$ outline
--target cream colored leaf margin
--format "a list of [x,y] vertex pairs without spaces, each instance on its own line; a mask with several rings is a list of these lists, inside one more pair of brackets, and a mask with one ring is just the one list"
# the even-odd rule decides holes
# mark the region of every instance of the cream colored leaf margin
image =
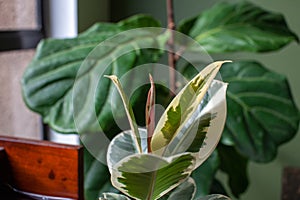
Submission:
[[[163,155],[168,144],[170,144],[175,137],[179,133],[195,111],[209,88],[211,83],[219,71],[223,63],[230,62],[232,61],[218,61],[211,64],[206,67],[187,84],[176,96],[169,105],[166,110],[163,114],[158,123],[154,131],[153,137],[151,143],[151,148],[153,152],[158,155]],[[178,119],[178,117],[181,117],[178,127],[174,129],[173,118]],[[168,133],[168,129],[172,129]],[[182,110],[177,108],[183,108]],[[173,119],[169,118],[172,117]]]

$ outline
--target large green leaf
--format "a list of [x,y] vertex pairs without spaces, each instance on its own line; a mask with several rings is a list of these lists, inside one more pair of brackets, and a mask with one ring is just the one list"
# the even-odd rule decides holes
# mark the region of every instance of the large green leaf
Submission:
[[218,4],[194,18],[183,21],[179,27],[179,31],[189,35],[202,45],[207,52],[212,53],[228,52],[243,51],[260,52],[276,50],[295,40],[299,41],[297,37],[292,31],[290,31],[282,15],[266,11],[250,3],[243,1],[239,1],[233,4],[223,2]]
[[159,21],[155,20],[152,16],[143,14],[138,14],[136,15],[131,17],[125,20],[118,22],[118,26],[122,27],[126,27],[126,29],[133,29],[143,27],[160,27],[161,25]]
[[230,146],[223,145],[219,145],[218,148],[219,155],[220,161],[220,169],[225,173],[228,175],[228,184],[231,190],[231,192],[235,197],[239,197],[241,194],[245,192],[249,184],[247,170],[248,163],[248,159],[243,156],[242,156],[236,151],[234,147]]
[[210,193],[213,194],[221,194],[227,196],[228,196],[228,193],[227,193],[225,188],[221,182],[216,178],[215,178],[212,183],[211,187],[210,188]]
[[185,182],[181,183],[178,187],[174,189],[168,197],[167,200],[192,200],[194,197],[196,190],[195,182],[192,178],[188,178]]
[[[190,129],[186,127],[188,123],[190,125],[197,119],[195,116],[197,110],[206,93],[209,88],[211,83],[218,72],[221,66],[225,62],[216,62],[211,64],[205,68],[198,74],[179,92],[169,105],[158,122],[158,123],[155,129],[151,143],[151,147],[152,151],[156,154],[167,155],[174,155],[181,151],[176,147],[182,148],[181,141],[188,137]],[[181,153],[188,149],[189,146],[184,145],[184,149]],[[190,138],[191,144],[194,139],[194,137]],[[196,133],[198,132],[197,125],[196,127]],[[188,142],[184,141],[185,145]],[[202,143],[198,144],[201,146]],[[192,130],[194,130],[192,125]]]
[[111,178],[113,184],[117,189],[121,191],[127,195],[136,199],[147,199],[152,200],[157,199],[161,197],[175,188],[181,183],[188,178],[194,167],[194,157],[188,153],[179,155],[168,158],[162,158],[157,156],[153,154],[136,154],[129,156],[125,158],[115,165],[112,171]]
[[268,70],[258,63],[254,62],[234,62],[224,65],[220,72],[224,80],[229,83],[227,94],[228,115],[222,142],[228,144],[234,144],[237,149],[244,155],[257,162],[267,162],[272,160],[276,155],[278,146],[290,140],[297,132],[299,124],[299,111],[294,102],[291,93],[287,80],[284,76]]
[[110,177],[109,172],[107,168],[107,166],[100,162],[96,159],[85,149],[84,156],[84,191],[85,199],[88,200],[93,200],[98,198],[100,194],[104,193],[105,192],[118,192],[112,185],[110,181]]
[[[139,15],[120,22],[116,24],[99,23],[77,37],[72,39],[47,39],[42,41],[37,48],[37,53],[24,74],[22,82],[23,96],[28,107],[34,111],[42,115],[45,122],[58,132],[70,133],[77,132],[75,126],[73,117],[74,113],[72,91],[75,79],[82,81],[87,81],[97,69],[107,67],[107,72],[114,70],[115,74],[120,76],[137,65],[157,61],[158,57],[161,53],[159,50],[150,49],[144,50],[138,50],[139,44],[148,42],[159,43],[164,41],[157,41],[158,35],[152,35],[144,31],[136,31],[136,35],[125,37],[119,37],[117,42],[112,46],[100,49],[97,53],[96,60],[89,60],[78,76],[78,71],[84,60],[99,43],[125,30],[147,26],[156,26],[160,24],[150,16]],[[95,98],[94,108],[100,121],[104,124],[102,128],[107,130],[113,128],[114,124],[106,97],[111,93],[111,85],[108,81],[100,81],[98,88],[97,86],[96,96],[89,94],[91,98]],[[81,98],[89,92],[86,87],[83,91],[79,88],[77,92],[82,92],[79,97],[75,96],[75,98]],[[120,52],[125,50],[132,51],[119,57],[115,57]],[[89,118],[88,113],[84,113],[87,114],[86,119]]]

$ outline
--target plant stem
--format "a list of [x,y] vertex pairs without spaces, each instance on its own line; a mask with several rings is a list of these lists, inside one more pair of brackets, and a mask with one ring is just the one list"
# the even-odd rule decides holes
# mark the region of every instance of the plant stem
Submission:
[[169,72],[170,88],[170,94],[171,96],[175,96],[176,86],[176,76],[175,72],[176,66],[176,59],[174,42],[175,37],[174,32],[175,28],[174,11],[173,0],[167,0],[167,15],[168,25],[167,27],[170,31],[171,29],[171,34],[170,38],[168,42],[169,49],[168,58],[168,63],[170,68],[171,68]]

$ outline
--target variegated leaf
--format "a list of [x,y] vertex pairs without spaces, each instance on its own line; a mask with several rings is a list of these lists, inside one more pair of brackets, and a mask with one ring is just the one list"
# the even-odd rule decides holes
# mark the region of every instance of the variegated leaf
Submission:
[[187,179],[190,175],[194,167],[194,157],[189,153],[186,153],[168,158],[162,158],[156,155],[152,154],[137,154],[127,157],[118,163],[116,165],[114,169],[113,167],[111,178],[112,184],[119,190],[125,194],[133,198],[138,199],[145,200],[143,199],[153,200],[157,199],[161,197],[175,188]]
[[[111,142],[108,148],[107,153],[107,164],[110,171],[111,173],[113,168],[115,168],[116,164],[125,158],[131,155],[138,154],[139,152],[136,145],[135,144],[132,137],[132,132],[133,131],[129,130],[121,133],[116,136]],[[139,133],[141,137],[142,153],[146,153],[148,152],[147,147],[147,130],[142,128],[139,128]]]
[[205,68],[188,83],[179,93],[173,100],[169,105],[159,121],[155,130],[152,138],[151,147],[154,153],[160,155],[167,155],[171,152],[166,151],[168,147],[178,135],[182,133],[181,131],[184,130],[186,125],[195,114],[198,107],[210,86],[211,83],[217,74],[220,68],[223,63],[229,61],[220,61],[212,63]]
[[[206,137],[204,143],[201,147],[196,143],[192,143],[192,144],[187,151],[191,151],[191,147],[197,149],[199,148],[198,152],[194,153],[196,159],[196,163],[195,168],[199,167],[212,153],[216,147],[222,135],[226,120],[227,111],[226,96],[227,84],[216,80],[212,86],[213,90],[217,91],[213,91],[213,95],[210,100],[201,112],[200,116],[210,116],[212,120],[211,119],[210,124],[206,129]],[[212,117],[213,114],[213,119]]]
[[103,193],[102,197],[99,198],[99,200],[129,200],[131,199],[125,196],[120,194],[110,193]]
[[[188,122],[184,126],[179,134],[178,133],[168,146],[167,152],[171,155],[184,152],[192,152],[196,153],[199,152],[206,137],[212,137],[211,134],[221,136],[222,131],[225,123],[226,117],[226,92],[227,84],[220,81],[214,80],[211,85],[204,98]],[[216,145],[209,146],[205,145],[204,148],[214,148]],[[216,137],[215,145],[219,142],[219,137]],[[208,130],[213,130],[213,126],[219,127],[216,129],[215,127],[213,132]]]
[[134,114],[132,108],[119,80],[115,75],[110,75],[112,76],[105,76],[108,78],[112,80],[112,81],[115,85],[121,97],[126,113],[133,135],[132,136],[137,148],[139,153],[142,153],[141,140],[141,138],[138,129],[135,119]]

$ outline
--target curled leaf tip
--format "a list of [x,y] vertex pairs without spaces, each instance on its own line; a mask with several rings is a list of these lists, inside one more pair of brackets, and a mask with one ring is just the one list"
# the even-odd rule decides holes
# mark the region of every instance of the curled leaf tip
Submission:
[[221,64],[221,65],[225,63],[230,63],[234,61],[230,60],[224,60],[222,61],[216,61],[216,63]]
[[105,78],[110,78],[108,79],[114,80],[118,79],[117,76],[113,75],[104,75]]
[[149,72],[149,77],[150,83],[153,83],[153,78],[151,74]]

